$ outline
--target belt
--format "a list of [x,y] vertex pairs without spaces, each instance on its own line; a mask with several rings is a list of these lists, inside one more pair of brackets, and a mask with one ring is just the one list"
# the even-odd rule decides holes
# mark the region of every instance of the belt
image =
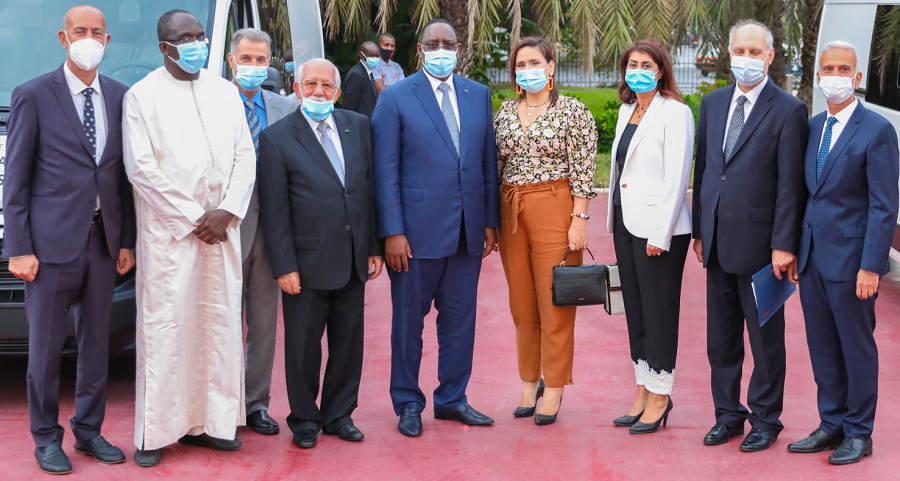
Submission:
[[525,195],[550,190],[555,195],[558,188],[569,188],[569,179],[559,179],[559,180],[543,182],[535,184],[526,184],[520,185],[502,184],[501,191],[505,202],[511,204],[512,215],[510,220],[511,226],[511,233],[517,232],[517,223],[518,215],[524,210],[524,206],[520,202],[521,195]]
[[95,211],[91,224],[93,225],[102,223],[102,214],[100,210],[95,210]]

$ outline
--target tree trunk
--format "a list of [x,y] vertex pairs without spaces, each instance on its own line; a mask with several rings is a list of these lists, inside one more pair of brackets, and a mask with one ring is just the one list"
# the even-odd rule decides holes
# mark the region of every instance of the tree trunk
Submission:
[[440,12],[441,17],[449,21],[454,26],[458,40],[462,47],[458,57],[456,73],[466,77],[474,64],[474,51],[468,47],[468,0],[442,0]]
[[[778,2],[777,10],[773,14],[773,19],[771,27],[774,39],[774,48],[775,54],[773,63],[769,68],[769,75],[774,83],[778,86],[784,88],[785,86],[787,71],[787,62],[788,58],[784,49],[785,37],[785,33],[783,23],[783,18],[784,8],[782,3]],[[791,89],[787,91],[791,93]]]
[[815,71],[818,34],[822,11],[822,0],[805,0],[807,6],[808,16],[807,21],[803,28],[801,52],[800,63],[801,61],[802,76],[798,92],[798,98],[806,103],[812,109],[812,99],[813,87],[815,83]]

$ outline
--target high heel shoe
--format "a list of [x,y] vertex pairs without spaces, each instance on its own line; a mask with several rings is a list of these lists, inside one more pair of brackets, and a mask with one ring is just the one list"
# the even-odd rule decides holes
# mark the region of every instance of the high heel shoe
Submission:
[[638,422],[640,418],[643,414],[643,410],[638,414],[633,416],[629,415],[625,415],[617,418],[613,421],[614,425],[620,427],[629,427],[633,425]]
[[669,396],[667,408],[661,417],[652,423],[644,423],[639,421],[632,425],[629,431],[632,434],[645,434],[654,433],[658,431],[661,423],[663,427],[666,426],[669,413],[673,408],[673,401]]
[[545,387],[544,380],[545,379],[541,378],[535,397],[535,405],[531,407],[522,407],[520,406],[515,409],[512,415],[517,418],[529,417],[534,416],[538,400],[543,396]]
[[535,425],[546,425],[555,423],[560,409],[561,409],[562,396],[561,395],[559,406],[556,413],[552,415],[545,415],[537,413],[534,414]]

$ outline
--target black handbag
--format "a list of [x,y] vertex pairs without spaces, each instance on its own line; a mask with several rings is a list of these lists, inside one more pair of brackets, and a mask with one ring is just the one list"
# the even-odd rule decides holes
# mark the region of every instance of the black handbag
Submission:
[[592,259],[593,264],[577,266],[566,266],[566,260],[570,250],[567,250],[565,257],[559,266],[554,266],[552,282],[552,303],[556,306],[580,306],[604,304],[606,297],[606,274],[607,266],[597,264],[590,250],[586,249]]

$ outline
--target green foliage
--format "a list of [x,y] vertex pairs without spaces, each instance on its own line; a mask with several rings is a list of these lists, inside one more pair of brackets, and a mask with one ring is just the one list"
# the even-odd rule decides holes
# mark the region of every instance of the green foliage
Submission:
[[591,110],[596,124],[598,133],[598,142],[597,147],[598,151],[603,153],[610,152],[615,136],[615,132],[618,119],[618,112],[622,102],[617,100],[615,101],[608,101],[601,109]]

